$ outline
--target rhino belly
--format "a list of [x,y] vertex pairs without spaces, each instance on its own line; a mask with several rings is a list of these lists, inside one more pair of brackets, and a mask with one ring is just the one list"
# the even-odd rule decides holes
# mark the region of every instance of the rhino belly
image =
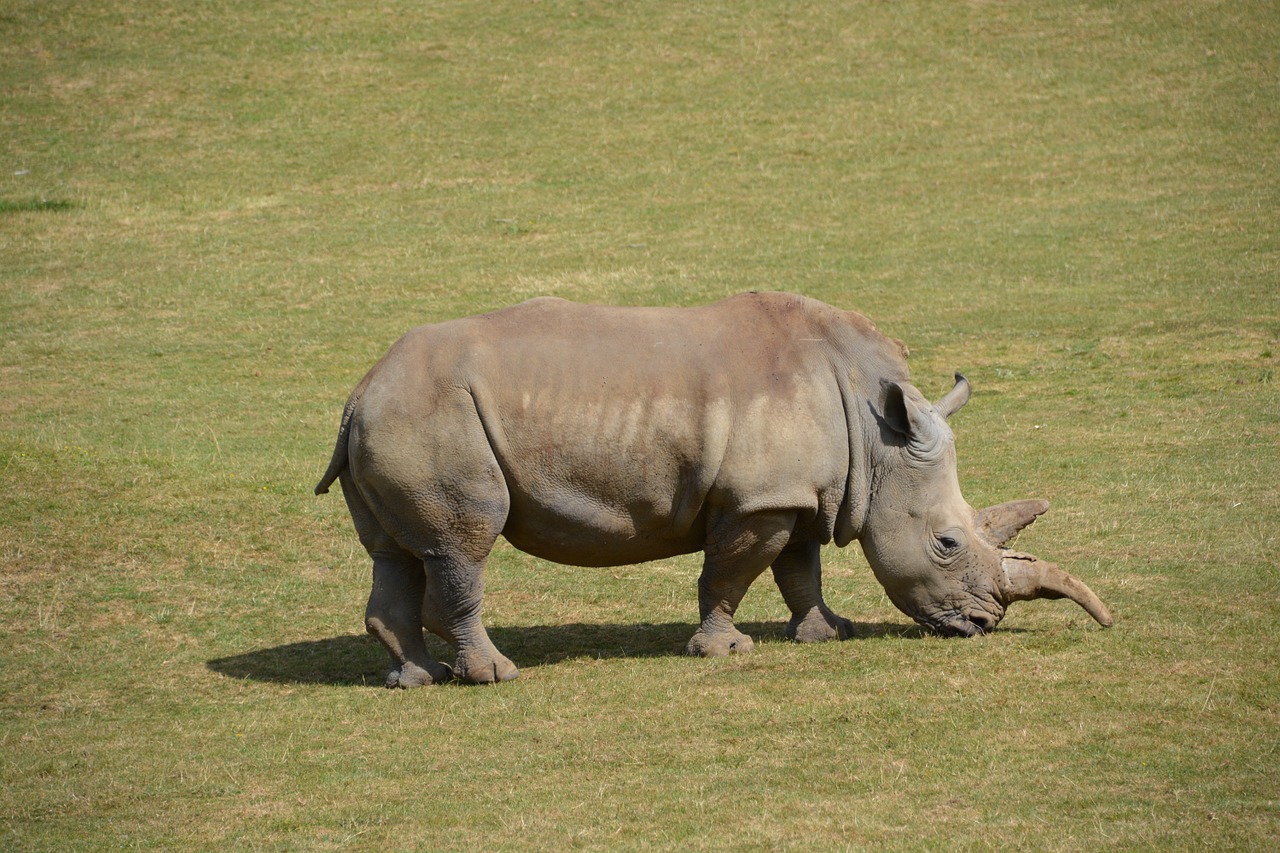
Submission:
[[559,500],[535,506],[514,507],[502,535],[519,550],[550,561],[574,566],[618,566],[649,561],[697,551],[703,547],[702,530],[679,532],[657,525],[638,526],[630,519],[602,507],[574,503],[570,500]]

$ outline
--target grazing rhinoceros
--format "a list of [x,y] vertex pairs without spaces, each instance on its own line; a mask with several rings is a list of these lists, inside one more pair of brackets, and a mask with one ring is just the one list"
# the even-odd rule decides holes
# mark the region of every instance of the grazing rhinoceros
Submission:
[[[803,642],[849,637],[853,623],[831,612],[822,599],[819,545],[857,540],[893,604],[924,626],[949,635],[975,635],[994,629],[1010,603],[1035,598],[1071,598],[1105,627],[1113,622],[1105,606],[1083,583],[1053,565],[1003,546],[1049,507],[1045,501],[1018,501],[975,512],[960,495],[953,435],[945,420],[968,400],[971,386],[957,373],[955,387],[932,406],[909,381],[903,345],[880,334],[866,318],[793,294],[746,293],[703,308],[602,308],[542,297],[498,312],[413,329],[359,383],[346,404],[333,457],[315,492],[339,480],[358,534],[373,559],[373,584],[365,624],[393,658],[387,686],[413,687],[456,677],[476,683],[515,678],[518,669],[494,647],[480,619],[483,563],[500,533],[521,550],[552,561],[581,566],[614,566],[704,551],[704,566],[698,586],[701,623],[686,647],[690,654],[713,656],[752,650],[752,640],[733,626],[733,615],[749,584],[769,566],[792,615],[785,635]],[[428,657],[422,626],[455,645],[459,655],[452,669]]]

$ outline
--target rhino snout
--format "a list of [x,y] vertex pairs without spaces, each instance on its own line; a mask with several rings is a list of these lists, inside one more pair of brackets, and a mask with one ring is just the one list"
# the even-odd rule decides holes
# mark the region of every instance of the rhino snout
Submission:
[[1002,609],[997,612],[991,612],[978,606],[973,606],[960,609],[952,609],[921,615],[914,616],[915,621],[923,627],[941,636],[954,637],[971,637],[984,635],[993,631],[1002,619],[1004,614]]

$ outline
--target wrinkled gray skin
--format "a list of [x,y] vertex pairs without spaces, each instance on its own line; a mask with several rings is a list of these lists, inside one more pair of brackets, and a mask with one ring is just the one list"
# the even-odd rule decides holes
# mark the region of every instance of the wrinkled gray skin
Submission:
[[[894,604],[917,622],[945,635],[977,635],[995,627],[1012,601],[1071,597],[1105,626],[1112,618],[1091,590],[1056,566],[1002,547],[1049,506],[1043,501],[1020,501],[975,512],[959,493],[953,435],[945,420],[969,398],[964,378],[932,406],[909,382],[903,345],[883,336],[864,318],[797,295],[749,293],[706,307],[674,309],[599,307],[542,297],[495,313],[413,329],[358,384],[345,408],[335,451],[317,494],[339,479],[360,540],[373,558],[373,583],[365,623],[393,658],[387,686],[413,687],[456,677],[475,683],[514,679],[518,670],[492,643],[480,620],[484,562],[500,533],[522,551],[556,562],[582,566],[624,565],[702,550],[705,560],[698,587],[701,623],[686,647],[691,654],[712,656],[752,650],[752,640],[733,626],[733,614],[751,582],[769,567],[791,613],[786,635],[803,642],[850,637],[853,623],[831,612],[822,599],[819,545],[860,540],[869,563]],[[459,654],[452,669],[427,656],[423,626],[453,644]]]

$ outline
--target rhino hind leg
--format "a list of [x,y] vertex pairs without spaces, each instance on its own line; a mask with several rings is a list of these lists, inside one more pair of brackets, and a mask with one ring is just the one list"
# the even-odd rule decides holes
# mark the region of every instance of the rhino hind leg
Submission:
[[753,651],[754,641],[734,626],[733,615],[751,583],[774,561],[790,537],[796,516],[790,513],[761,513],[728,523],[713,525],[706,545],[704,567],[699,580],[699,599],[701,623],[685,649],[689,655],[712,657]]
[[508,505],[505,489],[486,493],[482,483],[474,483],[468,494],[436,494],[435,499],[404,500],[396,501],[398,541],[420,559],[424,578],[423,593],[418,599],[420,624],[452,645],[458,651],[452,674],[459,680],[474,683],[488,683],[514,679],[519,673],[514,664],[496,649],[481,621],[485,563],[506,519]]
[[422,618],[425,625],[453,645],[459,654],[453,669],[457,678],[472,683],[491,683],[515,679],[519,673],[517,667],[494,646],[480,618],[483,589],[483,571],[484,557],[477,559],[456,551],[425,557],[426,588],[423,600]]
[[[363,544],[374,558],[375,577],[366,624],[390,652],[394,667],[388,678],[388,686],[414,686],[453,677],[478,684],[516,678],[517,668],[494,647],[481,621],[484,564],[506,520],[510,500],[493,455],[483,441],[456,441],[455,455],[448,460],[447,477],[437,474],[433,459],[424,460],[407,455],[365,453],[367,461],[357,490],[349,473],[343,474],[343,488]],[[458,655],[452,670],[428,658],[421,631],[424,627],[453,645]],[[465,490],[453,487],[465,482]]]
[[452,674],[447,666],[434,660],[425,647],[421,614],[425,583],[422,561],[399,546],[383,526],[347,470],[341,472],[342,491],[360,539],[373,561],[373,580],[365,615],[365,629],[382,644],[391,658],[391,666],[386,679],[387,688],[405,688],[422,686],[448,680]]
[[448,681],[452,676],[451,668],[431,658],[425,646],[420,615],[425,583],[422,563],[409,553],[397,550],[390,552],[380,552],[373,555],[373,582],[365,619],[366,628],[387,650],[393,662],[385,683],[388,688],[410,688]]
[[817,642],[835,639],[844,640],[853,636],[854,627],[852,622],[833,613],[823,600],[821,588],[821,568],[818,542],[804,542],[788,545],[772,564],[774,578],[792,615],[785,632],[786,638],[800,642]]

